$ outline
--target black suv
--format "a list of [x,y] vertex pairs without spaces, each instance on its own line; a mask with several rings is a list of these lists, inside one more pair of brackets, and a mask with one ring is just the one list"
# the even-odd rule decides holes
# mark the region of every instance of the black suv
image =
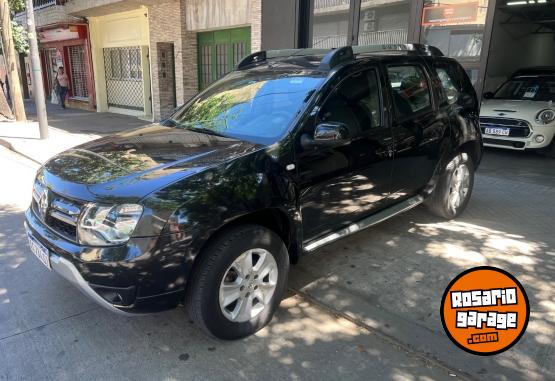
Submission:
[[257,52],[243,59],[234,71],[217,81],[160,124],[113,135],[73,148],[52,158],[38,172],[34,185],[32,205],[25,214],[31,250],[44,264],[77,285],[86,294],[112,311],[128,313],[153,312],[185,303],[193,320],[206,331],[224,340],[249,336],[269,323],[285,291],[290,263],[295,263],[300,255],[377,223],[426,201],[431,210],[443,217],[454,218],[464,210],[472,191],[474,175],[482,154],[477,97],[463,68],[454,59],[444,58],[438,49],[423,45],[387,45],[319,50],[315,49]]

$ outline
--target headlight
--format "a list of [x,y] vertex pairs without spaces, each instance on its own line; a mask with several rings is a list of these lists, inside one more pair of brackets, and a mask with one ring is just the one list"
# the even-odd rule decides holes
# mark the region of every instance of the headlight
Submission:
[[538,123],[546,125],[552,123],[555,119],[555,111],[550,109],[545,109],[547,110],[543,110],[537,115],[536,120]]
[[130,238],[143,212],[143,208],[141,205],[129,204],[125,204],[113,206],[102,206],[94,204],[88,204],[78,224],[78,234],[79,242],[84,245],[97,246],[107,246],[121,244],[127,242]]

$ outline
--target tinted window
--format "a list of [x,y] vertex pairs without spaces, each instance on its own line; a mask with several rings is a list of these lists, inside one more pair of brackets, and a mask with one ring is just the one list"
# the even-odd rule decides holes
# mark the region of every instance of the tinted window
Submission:
[[342,82],[332,93],[326,101],[319,114],[322,122],[337,122],[344,123],[351,131],[352,136],[357,136],[360,132],[381,126],[381,108],[380,95],[377,75],[375,70],[370,70],[355,74]]
[[551,76],[545,76],[543,77],[518,77],[507,82],[495,93],[495,98],[498,99],[523,100],[544,101],[555,100],[555,77]]
[[193,129],[208,129],[222,135],[263,144],[270,144],[276,141],[284,134],[295,117],[302,109],[316,89],[324,81],[323,74],[317,73],[312,76],[306,73],[279,72],[274,70],[267,72],[259,72],[239,71],[233,72],[203,91],[198,97],[172,115],[169,121],[179,127]]
[[440,81],[443,90],[442,99],[448,103],[451,104],[456,103],[461,93],[460,87],[456,79],[456,75],[453,71],[446,67],[436,67],[436,71]]
[[424,73],[419,66],[408,66],[388,67],[388,74],[394,103],[395,107],[396,115],[401,119],[408,117],[414,114],[430,108],[431,104],[428,82]]

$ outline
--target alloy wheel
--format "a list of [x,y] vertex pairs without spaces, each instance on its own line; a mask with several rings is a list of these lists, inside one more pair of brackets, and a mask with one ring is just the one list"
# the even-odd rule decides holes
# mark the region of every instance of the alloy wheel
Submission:
[[449,197],[448,202],[450,207],[455,214],[457,211],[465,201],[469,191],[470,181],[470,172],[468,166],[464,163],[459,163],[453,172],[451,179],[449,190]]
[[222,312],[227,319],[233,322],[240,323],[249,321],[259,315],[271,301],[276,288],[278,277],[278,269],[277,264],[273,256],[269,251],[259,248],[255,248],[242,253],[231,265],[227,270],[220,285],[219,294],[219,303]]

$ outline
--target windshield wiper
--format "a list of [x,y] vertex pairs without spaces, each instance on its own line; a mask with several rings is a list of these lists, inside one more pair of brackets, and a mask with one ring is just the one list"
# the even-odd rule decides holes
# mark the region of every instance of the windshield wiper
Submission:
[[208,128],[202,127],[196,127],[181,125],[176,126],[179,127],[192,131],[203,133],[210,135],[228,138],[230,137],[226,135]]

